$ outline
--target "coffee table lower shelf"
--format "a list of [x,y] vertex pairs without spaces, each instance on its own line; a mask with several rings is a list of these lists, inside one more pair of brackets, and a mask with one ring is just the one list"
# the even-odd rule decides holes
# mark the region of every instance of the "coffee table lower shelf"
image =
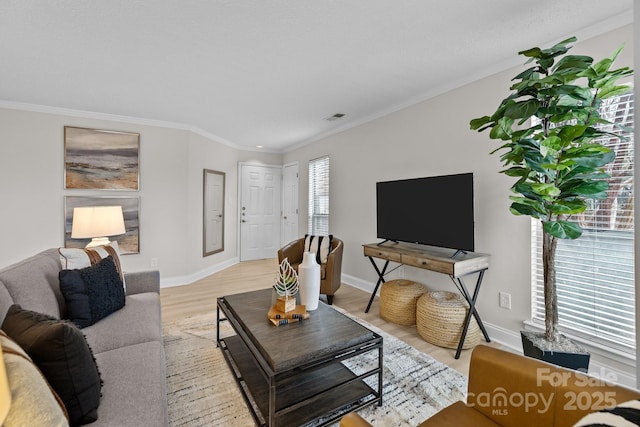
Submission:
[[[364,382],[362,377],[374,375],[378,370],[371,371],[359,377],[340,362],[333,362],[298,370],[278,380],[275,389],[275,426],[298,426],[319,420],[318,426],[333,423],[346,413],[382,401],[379,393]],[[269,418],[270,388],[269,382],[246,346],[238,334],[219,340],[226,360],[234,374],[244,398],[257,424],[267,427]]]

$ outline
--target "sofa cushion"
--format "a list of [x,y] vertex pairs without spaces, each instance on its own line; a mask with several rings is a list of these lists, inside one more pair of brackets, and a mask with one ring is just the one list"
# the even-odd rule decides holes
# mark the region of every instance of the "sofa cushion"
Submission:
[[23,350],[1,330],[0,333],[0,343],[3,353],[3,358],[12,399],[11,406],[3,427],[39,426],[64,427],[69,425],[65,407],[57,395],[51,388],[37,367]]
[[5,268],[0,271],[0,280],[6,287],[14,303],[27,309],[46,314],[59,318],[66,309],[63,297],[59,289],[58,274],[60,270],[59,254],[56,249],[49,249]]
[[59,274],[60,284],[60,289],[65,299],[67,310],[66,317],[82,328],[89,326],[120,309],[125,305],[125,293],[120,275],[112,256],[107,256],[89,267],[73,270],[61,270]]
[[164,350],[162,342],[155,341],[124,347],[101,353],[96,353],[96,359],[106,380],[102,391],[103,397],[98,412],[99,420],[90,427],[109,426],[129,427],[148,426],[168,426],[166,387],[166,376]]
[[332,248],[333,235],[323,236],[319,236],[305,234],[304,252],[311,252],[316,254],[316,262],[319,264],[323,264],[327,262],[328,256]]
[[88,342],[95,354],[121,347],[151,341],[162,341],[162,323],[160,305],[160,296],[156,293],[145,293],[126,296],[126,305],[121,309],[113,313],[106,319],[96,323],[82,330]]
[[588,414],[573,426],[576,427],[605,427],[609,426],[616,427],[629,427],[633,425],[640,425],[640,400],[631,400],[612,408],[594,412]]
[[30,357],[41,371],[51,386],[63,401],[69,415],[70,424],[74,425],[91,422],[97,420],[97,409],[100,403],[101,379],[90,348],[80,330],[73,323],[56,319],[47,315],[23,309],[16,305],[11,306],[1,327]]

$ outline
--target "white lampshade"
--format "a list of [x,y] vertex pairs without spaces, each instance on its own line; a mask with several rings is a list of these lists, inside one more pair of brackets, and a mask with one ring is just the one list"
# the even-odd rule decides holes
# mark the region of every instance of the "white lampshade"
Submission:
[[86,247],[101,245],[110,243],[106,236],[112,236],[126,233],[123,214],[121,206],[94,206],[92,207],[75,207],[73,213],[71,238],[94,238]]
[[11,392],[9,387],[7,375],[4,362],[3,354],[0,345],[0,424],[1,426],[8,414],[11,404]]

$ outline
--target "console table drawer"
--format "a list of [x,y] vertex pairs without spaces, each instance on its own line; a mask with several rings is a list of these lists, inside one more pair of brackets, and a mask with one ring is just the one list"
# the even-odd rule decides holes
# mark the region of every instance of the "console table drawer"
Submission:
[[402,263],[404,264],[421,268],[450,275],[454,275],[454,267],[453,262],[448,262],[434,259],[430,259],[418,256],[403,254],[402,257]]
[[380,258],[395,262],[401,262],[402,257],[400,253],[392,251],[385,250],[384,248],[373,248],[368,246],[364,246],[364,255],[376,258]]

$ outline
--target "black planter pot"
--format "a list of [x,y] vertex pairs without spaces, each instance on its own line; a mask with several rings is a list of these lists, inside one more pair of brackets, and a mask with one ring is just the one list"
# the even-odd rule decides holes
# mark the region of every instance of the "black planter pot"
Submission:
[[[575,343],[572,344],[578,349],[575,352],[545,350],[540,348],[532,341],[531,336],[541,336],[545,335],[529,332],[521,331],[521,336],[523,347],[524,355],[530,357],[534,358],[563,367],[584,372],[588,372],[590,358],[590,354]],[[572,343],[568,338],[561,336],[561,340],[565,340]]]

